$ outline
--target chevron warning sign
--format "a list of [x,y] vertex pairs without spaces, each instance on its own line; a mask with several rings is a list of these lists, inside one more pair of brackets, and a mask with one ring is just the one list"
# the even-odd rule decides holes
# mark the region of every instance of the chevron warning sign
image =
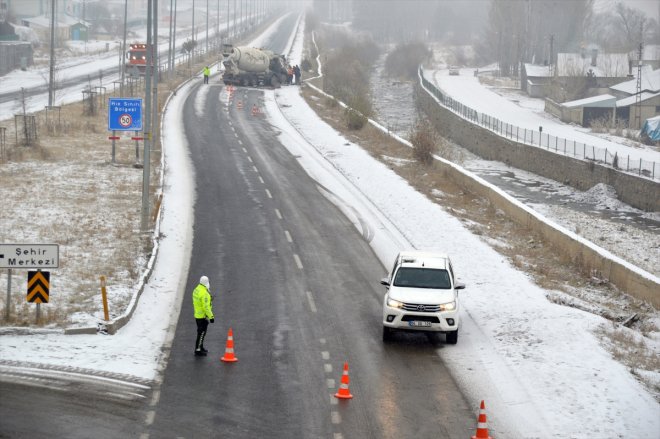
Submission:
[[34,303],[48,303],[49,299],[50,272],[44,271],[28,271],[28,279],[27,302]]

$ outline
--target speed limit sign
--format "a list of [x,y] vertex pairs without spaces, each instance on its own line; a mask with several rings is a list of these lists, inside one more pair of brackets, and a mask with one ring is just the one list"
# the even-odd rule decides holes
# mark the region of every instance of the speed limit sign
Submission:
[[108,109],[108,131],[142,131],[142,98],[110,98]]
[[131,126],[132,124],[132,118],[130,114],[124,114],[120,116],[119,121],[120,125],[125,128],[127,128]]

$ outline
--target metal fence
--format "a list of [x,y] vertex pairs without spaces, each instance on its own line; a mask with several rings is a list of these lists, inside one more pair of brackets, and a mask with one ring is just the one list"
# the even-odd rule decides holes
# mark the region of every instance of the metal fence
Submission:
[[538,130],[522,128],[502,121],[490,115],[479,112],[467,106],[445,94],[423,76],[422,68],[419,67],[419,77],[423,86],[446,108],[465,119],[489,130],[499,135],[510,139],[518,143],[543,148],[550,151],[580,159],[588,160],[607,165],[615,169],[632,173],[654,180],[660,180],[660,163],[634,158],[629,155],[621,156],[614,152],[604,148],[550,135]]

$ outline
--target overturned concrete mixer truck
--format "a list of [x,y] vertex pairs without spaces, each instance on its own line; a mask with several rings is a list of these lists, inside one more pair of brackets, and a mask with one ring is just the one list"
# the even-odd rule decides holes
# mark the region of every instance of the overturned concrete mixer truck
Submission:
[[234,85],[251,86],[256,87],[261,85],[276,87],[285,82],[287,77],[287,67],[284,55],[279,55],[269,50],[243,46],[239,47],[234,47],[231,45],[224,45],[223,56],[223,63],[225,70],[223,76],[223,80],[226,85]]

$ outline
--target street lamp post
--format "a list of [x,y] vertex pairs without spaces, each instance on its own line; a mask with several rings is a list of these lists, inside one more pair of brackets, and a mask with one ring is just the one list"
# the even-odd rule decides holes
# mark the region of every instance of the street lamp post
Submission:
[[125,75],[125,57],[127,52],[126,48],[127,32],[127,8],[128,0],[125,0],[124,11],[124,20],[123,37],[123,41],[120,52],[120,60],[121,58],[120,66],[121,72],[120,95],[122,97],[124,97]]
[[192,40],[191,57],[192,63],[194,66],[194,57],[196,41],[195,24],[195,0],[193,0],[192,3]]
[[206,0],[206,43],[205,47],[206,55],[208,56],[209,33],[209,0]]

